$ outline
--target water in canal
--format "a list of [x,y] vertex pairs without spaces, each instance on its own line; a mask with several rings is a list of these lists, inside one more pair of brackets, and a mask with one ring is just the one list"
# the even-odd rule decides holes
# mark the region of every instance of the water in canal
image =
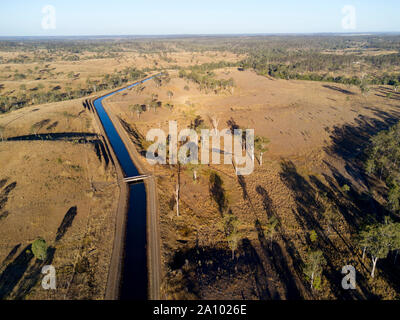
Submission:
[[[130,185],[129,204],[125,245],[120,300],[146,300],[148,297],[148,278],[147,257],[146,216],[146,191],[143,183]],[[122,91],[137,85],[142,82],[149,81],[152,77],[102,97],[94,101],[94,105],[113,149],[124,172],[125,177],[130,177],[139,175],[138,171],[129,155],[128,151],[125,146],[102,104],[103,99]]]

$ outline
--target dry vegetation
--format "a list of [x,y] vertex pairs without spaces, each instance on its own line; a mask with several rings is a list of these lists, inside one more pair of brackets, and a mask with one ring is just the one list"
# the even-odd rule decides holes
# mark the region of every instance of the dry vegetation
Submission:
[[[254,128],[257,135],[270,139],[269,150],[264,156],[263,165],[259,165],[257,155],[255,172],[249,176],[237,177],[231,165],[189,166],[148,166],[147,170],[152,171],[157,177],[160,200],[164,272],[163,294],[168,298],[252,299],[329,298],[370,298],[376,295],[388,299],[397,297],[397,287],[382,274],[372,282],[368,274],[369,266],[367,261],[362,261],[354,239],[356,231],[353,219],[369,214],[368,183],[362,175],[362,168],[352,164],[353,156],[361,153],[363,146],[373,132],[394,123],[399,116],[397,100],[385,98],[382,92],[390,91],[391,87],[375,86],[364,96],[356,86],[333,85],[316,82],[278,80],[258,76],[253,72],[229,68],[214,71],[219,79],[233,78],[236,85],[234,93],[227,91],[219,93],[200,91],[196,84],[171,72],[171,80],[158,87],[156,82],[147,82],[144,87],[113,96],[105,105],[126,123],[139,150],[145,149],[148,144],[145,140],[146,133],[152,128],[161,128],[168,134],[168,120],[176,120],[180,129],[192,126],[196,118],[203,128],[213,128],[212,119],[218,119],[219,130],[236,125],[241,128]],[[313,247],[320,247],[330,264],[325,268],[319,289],[310,291],[303,269],[308,250]],[[226,215],[230,210],[239,220],[240,245],[232,261],[224,224]],[[340,288],[342,267],[348,263],[353,264],[359,272],[359,290],[350,294]],[[149,106],[156,94],[162,108],[149,108],[139,116],[128,107],[136,104]],[[180,216],[176,217],[175,190],[179,173],[181,184]],[[334,228],[326,214],[328,206],[336,206]],[[221,178],[222,184],[215,189],[210,179],[214,172]],[[219,206],[222,193],[227,202],[225,208]],[[352,190],[348,193],[341,188],[347,184]],[[197,170],[197,180],[193,178],[193,170]],[[274,220],[279,222],[271,229]]]
[[[0,89],[5,113],[0,116],[0,271],[0,299],[103,299],[111,257],[115,228],[115,216],[119,190],[117,186],[115,170],[107,154],[92,115],[85,110],[80,99],[69,99],[95,93],[99,94],[144,75],[138,68],[148,71],[177,64],[184,66],[222,60],[238,61],[237,55],[229,52],[181,52],[171,53],[133,52],[100,54],[86,51],[74,54],[39,49],[27,52],[1,52],[0,77]],[[57,269],[57,291],[46,291],[41,288],[41,267],[50,263]],[[31,245],[37,238],[43,238],[49,247],[47,261],[36,260],[32,253]],[[51,101],[67,100],[55,103]]]
[[[102,143],[97,136],[92,117],[84,110],[80,101],[71,101],[22,109],[0,117],[0,125],[4,127],[3,137],[4,141],[0,144],[0,186],[2,203],[0,213],[0,261],[0,298],[5,299],[102,299],[104,295],[113,241],[116,206],[118,191],[114,169],[101,151]],[[41,288],[41,267],[50,264],[54,265],[57,271],[57,291],[46,291]],[[39,237],[43,238],[50,247],[46,261],[38,261],[33,256],[30,247],[33,241]]]
[[[383,41],[378,37],[299,37],[261,37],[131,40],[31,43],[25,47],[17,43],[0,42],[0,139],[0,299],[102,299],[104,295],[113,241],[118,190],[114,168],[105,153],[93,118],[82,106],[82,101],[74,98],[105,92],[156,71],[165,72],[161,82],[153,80],[112,97],[104,103],[107,110],[118,116],[140,153],[151,143],[144,139],[151,128],[161,128],[168,133],[168,121],[176,120],[180,128],[252,128],[259,139],[269,142],[261,164],[259,149],[256,155],[255,172],[248,176],[237,176],[232,165],[150,166],[143,157],[143,165],[157,177],[162,245],[163,299],[398,299],[400,291],[399,266],[393,263],[394,255],[380,261],[375,279],[370,278],[371,257],[363,257],[355,236],[371,216],[399,218],[398,213],[389,213],[386,208],[387,186],[364,171],[365,149],[372,135],[398,122],[399,40],[388,35]],[[51,292],[40,290],[40,267],[50,262],[61,272],[57,277],[59,291]],[[320,250],[326,262],[312,290],[306,273],[310,250]],[[357,270],[357,290],[346,291],[341,288],[342,266],[352,264]],[[50,247],[48,261],[40,262],[33,257],[30,246],[37,237],[44,238]],[[176,212],[175,191],[180,181],[180,216]]]

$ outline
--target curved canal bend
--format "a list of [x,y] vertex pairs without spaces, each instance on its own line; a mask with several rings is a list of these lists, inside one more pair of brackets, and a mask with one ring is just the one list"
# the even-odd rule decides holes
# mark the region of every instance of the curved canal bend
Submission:
[[[148,296],[148,274],[147,257],[146,216],[146,191],[143,183],[129,185],[129,195],[128,214],[126,228],[126,234],[123,269],[121,279],[122,279],[120,295],[120,300],[147,300]],[[132,160],[126,147],[114,126],[103,106],[102,101],[110,96],[138,85],[160,75],[158,74],[137,82],[129,86],[106,95],[95,100],[93,104],[96,109],[105,132],[115,153],[124,173],[125,177],[131,177],[140,175]]]

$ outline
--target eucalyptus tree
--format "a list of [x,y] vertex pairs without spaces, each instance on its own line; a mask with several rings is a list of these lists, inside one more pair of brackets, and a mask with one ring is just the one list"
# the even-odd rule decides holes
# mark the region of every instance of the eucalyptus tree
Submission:
[[139,120],[140,118],[141,113],[143,113],[143,109],[141,105],[139,104],[134,104],[129,107],[130,110],[133,114],[134,112],[138,115],[137,116]]
[[377,264],[378,260],[387,258],[388,254],[392,251],[396,251],[400,249],[400,223],[394,223],[390,221],[384,223],[375,223],[367,226],[359,232],[358,238],[359,245],[363,250],[363,254],[368,253],[371,257],[372,262],[371,277],[374,278]]
[[239,226],[239,220],[229,209],[229,212],[225,214],[224,215],[223,217],[225,233],[228,244],[231,250],[232,256],[232,260],[234,260],[235,252],[237,250],[239,241],[240,241],[241,235],[238,228]]
[[398,213],[400,210],[400,170],[399,166],[400,162],[400,125],[399,123],[387,130],[383,131],[371,138],[370,145],[367,152],[368,156],[365,163],[365,168],[368,175],[376,174],[379,179],[384,181],[388,188],[387,204],[386,205],[389,210],[394,213]]
[[217,134],[218,133],[218,129],[220,120],[219,119],[216,115],[209,115],[208,118],[209,116],[209,121],[211,122],[214,132],[214,134]]
[[151,100],[150,107],[154,109],[154,112],[156,112],[158,108],[161,108],[162,104],[162,102],[160,101],[153,100],[152,102]]
[[366,81],[362,81],[359,86],[361,92],[364,96],[368,94],[370,90],[370,87],[369,87],[367,82]]
[[393,85],[393,89],[396,93],[398,91],[399,83],[400,82],[396,80],[397,81],[394,81]]
[[185,169],[192,175],[194,181],[196,182],[198,178],[198,172],[199,166],[200,165],[196,164],[189,163],[185,165]]
[[174,107],[174,105],[170,103],[166,103],[165,106],[166,107],[167,107],[171,112]]
[[270,243],[272,247],[272,244],[274,237],[276,234],[278,230],[279,222],[278,218],[274,215],[272,215],[269,219],[268,223],[267,224],[264,229],[265,229],[266,233],[270,238]]
[[158,77],[154,77],[153,80],[155,83],[157,88],[161,87],[162,83],[162,80]]
[[269,141],[267,138],[259,136],[256,136],[255,139],[254,144],[255,142],[255,149],[260,153],[259,160],[260,166],[262,166],[263,162],[263,155],[267,150],[268,152],[267,144],[268,146]]
[[179,217],[180,215],[179,207],[180,195],[180,185],[179,180],[176,185],[175,192],[176,209],[177,216]]
[[[324,265],[326,264],[326,260],[325,259],[322,251],[318,250],[310,250],[307,255],[305,263],[304,272],[304,273],[310,281],[310,285],[311,289],[313,289],[317,286],[316,284],[318,283],[318,287],[321,280],[321,276],[323,269]],[[317,283],[315,282],[318,281]]]

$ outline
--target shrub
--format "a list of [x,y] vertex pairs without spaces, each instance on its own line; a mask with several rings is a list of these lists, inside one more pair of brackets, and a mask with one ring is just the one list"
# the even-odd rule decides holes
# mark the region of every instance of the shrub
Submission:
[[32,244],[32,251],[36,259],[43,261],[47,258],[47,253],[48,247],[45,240],[41,238],[37,238]]

